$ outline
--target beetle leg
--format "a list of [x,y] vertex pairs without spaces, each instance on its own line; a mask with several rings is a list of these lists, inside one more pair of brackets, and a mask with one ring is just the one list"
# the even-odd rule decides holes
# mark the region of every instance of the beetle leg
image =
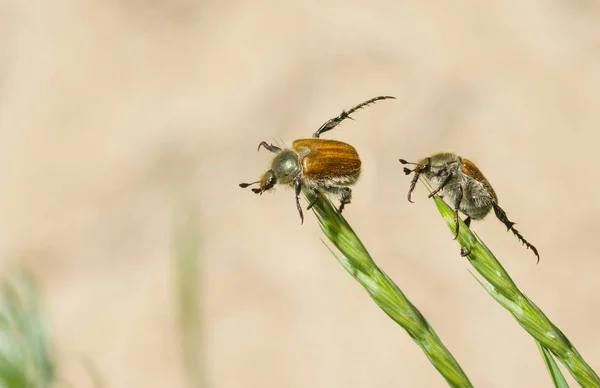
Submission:
[[300,203],[300,194],[302,190],[302,184],[300,180],[296,180],[295,185],[295,186],[296,205],[301,219],[301,224],[303,224],[303,220],[304,220],[302,209]]
[[315,196],[315,197],[311,202],[306,209],[306,210],[310,210],[316,203],[318,199],[318,197],[320,193],[319,191],[315,189],[313,192]]
[[495,203],[492,203],[493,208],[496,215],[499,220],[507,226],[508,230],[512,230],[515,235],[527,248],[532,250],[535,255],[536,255],[538,264],[540,258],[537,249],[531,244],[523,238],[519,231],[514,228],[515,223],[508,220],[506,213]]
[[471,217],[467,216],[464,220],[463,222],[464,222],[467,227],[470,227],[471,219],[472,221]]
[[[410,183],[407,198],[409,202],[413,203],[411,196],[415,188],[417,182],[421,173],[425,172],[430,166],[431,158],[427,157],[421,165],[416,167],[412,170],[405,167],[403,170],[406,175],[408,175],[414,171],[414,175]],[[403,159],[398,160],[403,164],[413,164],[410,162],[408,162]]]
[[453,173],[451,172],[450,171],[444,180],[439,187],[431,192],[428,196],[428,198],[431,198],[441,190],[449,183],[453,176]]
[[348,204],[351,202],[352,194],[352,190],[348,187],[344,187],[340,188],[340,196],[341,194],[340,201],[340,205],[338,209],[339,214],[340,212],[341,214],[346,204]]
[[260,148],[262,146],[271,152],[276,153],[281,151],[281,148],[278,147],[272,144],[269,145],[269,144],[264,141],[260,142],[258,147],[257,150],[257,152]]
[[458,212],[463,195],[463,190],[461,185],[458,185],[457,193],[455,201],[454,211],[455,233],[454,239],[456,240],[458,236],[459,230],[459,219]]
[[323,124],[313,135],[314,138],[319,138],[320,134],[331,130],[347,118],[351,119],[353,118],[349,116],[356,111],[370,104],[380,100],[387,99],[395,99],[395,97],[389,96],[379,96],[368,100],[351,108],[351,109],[347,111],[343,110],[341,114],[334,118],[330,119]]
[[[418,171],[415,171],[415,176],[414,174],[413,178],[410,183],[409,190],[407,196],[408,201],[412,203],[414,203],[413,202],[411,198],[412,193],[414,190],[417,182],[419,178],[420,174]],[[405,173],[408,169],[405,168]]]

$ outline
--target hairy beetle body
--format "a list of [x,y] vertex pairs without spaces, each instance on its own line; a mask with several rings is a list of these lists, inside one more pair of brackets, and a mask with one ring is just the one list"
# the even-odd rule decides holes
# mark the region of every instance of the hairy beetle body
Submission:
[[525,246],[533,251],[539,262],[539,255],[537,249],[523,238],[521,234],[514,228],[514,223],[508,219],[505,212],[499,207],[497,195],[489,182],[477,166],[470,160],[453,153],[441,152],[422,159],[418,163],[413,163],[400,159],[401,164],[415,164],[415,169],[404,168],[404,171],[407,175],[414,172],[415,174],[410,184],[408,199],[412,203],[411,196],[419,176],[424,176],[432,186],[433,190],[428,197],[438,194],[448,203],[454,206],[455,218],[455,239],[458,235],[459,229],[458,215],[459,211],[467,216],[464,222],[469,226],[471,219],[479,220],[484,218],[493,209],[498,219],[506,225]]
[[472,219],[478,220],[484,218],[492,209],[492,203],[498,203],[498,199],[495,192],[483,174],[475,164],[468,159],[464,158],[452,153],[438,153],[419,161],[416,166],[422,166],[429,162],[430,167],[422,173],[434,188],[441,187],[449,172],[454,176],[440,189],[439,194],[452,204],[456,203],[460,186],[462,189],[462,198],[459,209],[464,214]]

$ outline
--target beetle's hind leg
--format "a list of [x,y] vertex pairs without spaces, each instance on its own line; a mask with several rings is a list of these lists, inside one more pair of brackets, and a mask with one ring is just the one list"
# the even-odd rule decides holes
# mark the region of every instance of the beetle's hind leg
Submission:
[[[351,203],[352,195],[352,191],[350,187],[336,185],[329,182],[328,183],[319,185],[319,190],[315,187],[311,187],[311,185],[305,186],[312,190],[316,196],[323,193],[339,198],[340,202],[340,206],[336,209],[340,214],[347,204]],[[316,197],[309,205],[308,210],[316,203]]]
[[338,197],[340,201],[340,205],[337,209],[338,212],[341,213],[347,204],[351,203],[352,195],[352,189],[346,186],[340,186],[332,185],[322,188],[325,192],[334,196]]
[[319,138],[320,134],[331,130],[334,128],[346,119],[352,119],[351,114],[360,109],[368,105],[380,100],[387,99],[396,99],[392,96],[379,96],[370,99],[359,104],[353,107],[347,111],[343,110],[341,114],[334,118],[330,119],[323,124],[312,136],[315,138]]
[[506,214],[503,209],[502,209],[494,202],[492,205],[496,216],[507,228],[507,230],[511,230],[516,237],[529,249],[531,249],[537,258],[538,264],[540,257],[537,248],[531,244],[521,235],[519,231],[514,228],[515,223],[509,220]]
[[342,213],[343,209],[344,209],[345,205],[351,203],[352,193],[352,192],[351,188],[347,187],[341,187],[338,189],[338,193],[340,196],[340,205],[337,212]]

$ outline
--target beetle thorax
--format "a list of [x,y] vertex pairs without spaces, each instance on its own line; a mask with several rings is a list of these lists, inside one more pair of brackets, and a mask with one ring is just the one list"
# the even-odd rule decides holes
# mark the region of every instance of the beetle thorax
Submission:
[[428,164],[428,168],[424,172],[425,177],[432,183],[441,183],[446,177],[448,173],[456,174],[459,168],[460,162],[460,158],[458,155],[450,153],[439,153],[431,156],[420,161],[418,165]]
[[288,184],[295,180],[301,172],[301,167],[297,153],[290,149],[285,149],[276,155],[272,163],[272,169],[277,179],[277,183]]

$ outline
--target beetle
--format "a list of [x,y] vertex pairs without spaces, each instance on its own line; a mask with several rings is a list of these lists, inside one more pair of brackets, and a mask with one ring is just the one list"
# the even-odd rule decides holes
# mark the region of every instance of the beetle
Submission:
[[333,129],[346,119],[352,119],[351,114],[368,105],[380,100],[396,98],[391,96],[378,96],[363,102],[327,121],[313,134],[312,138],[295,140],[290,148],[282,148],[264,141],[259,143],[258,150],[263,147],[276,155],[271,163],[271,168],[264,173],[260,180],[250,183],[240,183],[240,187],[244,188],[257,183],[259,188],[252,188],[253,193],[260,194],[271,189],[277,184],[292,186],[295,190],[296,206],[303,224],[304,217],[300,203],[300,193],[304,187],[315,194],[315,199],[308,205],[307,210],[311,209],[315,203],[320,193],[327,193],[339,197],[340,203],[338,210],[341,213],[345,206],[351,202],[352,192],[350,186],[357,182],[361,172],[361,160],[355,148],[347,143],[335,140],[319,139],[320,134]]
[[[459,211],[467,216],[463,222],[469,227],[472,219],[476,220],[483,219],[493,209],[496,216],[522,243],[536,255],[538,263],[540,258],[537,248],[529,243],[514,227],[515,223],[510,221],[505,212],[498,204],[498,198],[492,186],[477,166],[471,161],[454,153],[446,152],[440,152],[424,158],[416,163],[408,162],[403,159],[398,160],[404,165],[409,164],[415,165],[414,169],[404,168],[406,176],[414,172],[408,193],[408,201],[412,202],[411,195],[420,176],[423,175],[432,185],[433,191],[429,194],[429,198],[439,193],[454,207],[455,239],[459,236]],[[471,252],[461,251],[461,255],[466,256]]]

